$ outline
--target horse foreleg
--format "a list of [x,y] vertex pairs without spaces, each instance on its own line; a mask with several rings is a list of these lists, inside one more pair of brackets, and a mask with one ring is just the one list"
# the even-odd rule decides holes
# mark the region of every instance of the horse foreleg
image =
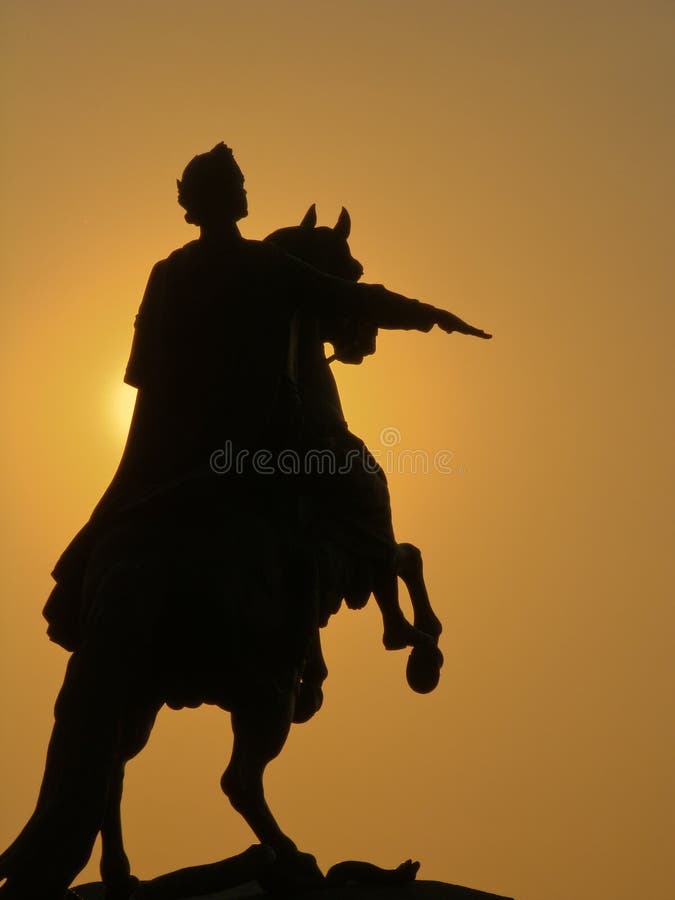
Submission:
[[379,566],[374,573],[373,584],[373,593],[382,616],[383,626],[383,643],[386,649],[391,650],[401,649],[410,646],[416,646],[430,641],[430,635],[417,625],[417,615],[414,626],[407,620],[400,606],[398,596],[398,581],[399,569],[397,552],[397,558],[392,564],[386,563]]
[[403,580],[409,593],[414,615],[414,627],[437,640],[442,631],[442,624],[436,615],[431,605],[424,579],[422,557],[420,550],[414,545],[407,543],[397,544],[396,561],[398,576]]

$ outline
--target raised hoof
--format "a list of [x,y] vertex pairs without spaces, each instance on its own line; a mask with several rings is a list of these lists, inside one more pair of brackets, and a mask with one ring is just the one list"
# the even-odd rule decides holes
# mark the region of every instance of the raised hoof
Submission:
[[434,690],[440,681],[440,670],[443,664],[443,656],[436,644],[423,644],[413,648],[409,656],[406,671],[406,676],[408,684],[413,691],[422,694],[427,694]]
[[436,639],[431,635],[424,632],[404,621],[402,625],[391,628],[386,628],[383,634],[383,644],[386,650],[390,651],[404,649],[407,647],[415,648],[427,645],[436,645]]

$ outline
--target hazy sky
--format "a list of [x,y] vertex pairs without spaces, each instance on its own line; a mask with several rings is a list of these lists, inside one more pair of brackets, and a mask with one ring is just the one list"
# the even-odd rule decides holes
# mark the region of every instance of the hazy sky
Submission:
[[[10,842],[33,808],[66,652],[48,642],[40,612],[50,588],[50,568],[109,482],[123,443],[134,391],[121,385],[136,310],[152,263],[195,236],[175,202],[175,179],[191,156],[225,139],[247,175],[250,214],[242,229],[251,238],[296,221],[316,201],[321,222],[333,224],[343,204],[352,212],[352,252],[364,263],[367,279],[448,308],[496,334],[491,343],[440,334],[382,334],[377,357],[338,373],[349,424],[386,461],[398,536],[421,545],[435,605],[445,622],[443,679],[434,695],[414,696],[404,682],[405,655],[383,652],[376,610],[340,614],[323,633],[329,669],[325,707],[312,723],[296,728],[267,776],[268,795],[283,827],[324,866],[352,856],[392,866],[410,856],[423,860],[422,875],[535,900],[666,898],[675,890],[671,837],[675,832],[673,606],[673,235],[675,132],[675,4],[662,0],[375,2],[89,2],[7,0],[2,4],[3,130],[3,575],[1,681],[3,795],[0,844]],[[236,853],[254,840],[217,788],[231,748],[227,715],[205,710],[162,714],[148,749],[129,768],[124,814],[134,872],[143,877]],[[403,450],[452,453],[451,473],[412,471],[401,463]],[[393,427],[400,437],[387,458],[381,432]],[[97,851],[82,878],[96,877]]]

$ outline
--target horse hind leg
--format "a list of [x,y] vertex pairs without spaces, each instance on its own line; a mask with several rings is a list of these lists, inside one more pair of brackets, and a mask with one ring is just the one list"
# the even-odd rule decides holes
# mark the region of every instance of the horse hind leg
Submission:
[[106,806],[101,828],[101,839],[102,845],[100,867],[100,874],[105,887],[105,900],[127,900],[132,896],[140,881],[131,874],[130,863],[124,847],[121,817],[121,806],[125,768],[126,763],[143,749],[148,741],[159,707],[155,707],[139,708],[123,723],[120,751],[110,778]]
[[49,744],[43,780],[34,814],[2,859],[0,872],[7,880],[0,890],[3,900],[59,900],[89,859],[104,816],[110,777],[118,751],[119,725],[123,712],[122,689],[116,680],[118,659],[109,645],[98,641],[95,635],[71,656],[54,711],[55,720]]
[[291,725],[293,709],[293,697],[289,690],[262,699],[250,698],[232,711],[233,747],[230,761],[221,779],[221,787],[235,810],[241,814],[260,842],[282,852],[294,848],[294,844],[281,830],[267,805],[264,794],[263,777],[266,765],[279,755],[286,741]]
[[442,624],[432,608],[424,579],[422,557],[421,551],[411,543],[401,543],[397,545],[396,558],[397,574],[403,580],[409,593],[414,615],[414,627],[429,635],[437,641],[442,631]]
[[132,876],[130,863],[124,848],[121,820],[121,805],[125,764],[125,760],[121,759],[116,762],[114,770],[111,775],[105,813],[101,828],[101,849],[100,872],[105,889],[105,900],[128,900],[138,885],[138,879]]
[[309,887],[322,883],[323,877],[312,854],[299,853],[295,844],[281,829],[268,806],[264,795],[263,778],[266,765],[279,755],[286,741],[293,716],[294,694],[291,689],[249,698],[231,713],[234,738],[231,759],[221,780],[221,787],[235,810],[240,813],[261,843],[271,848],[276,853],[276,862],[270,867],[269,880],[278,886]]

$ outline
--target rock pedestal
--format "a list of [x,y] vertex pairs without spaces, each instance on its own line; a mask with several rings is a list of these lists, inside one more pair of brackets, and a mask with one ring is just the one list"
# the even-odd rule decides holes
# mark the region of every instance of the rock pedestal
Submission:
[[[502,896],[465,887],[433,881],[420,880],[401,885],[377,886],[350,886],[305,892],[292,897],[285,895],[283,900],[513,900]],[[237,887],[202,895],[187,894],[175,900],[255,900],[274,896],[263,891],[257,882],[251,882]],[[79,900],[104,900],[104,892],[102,884],[94,883],[73,888],[72,891]]]

